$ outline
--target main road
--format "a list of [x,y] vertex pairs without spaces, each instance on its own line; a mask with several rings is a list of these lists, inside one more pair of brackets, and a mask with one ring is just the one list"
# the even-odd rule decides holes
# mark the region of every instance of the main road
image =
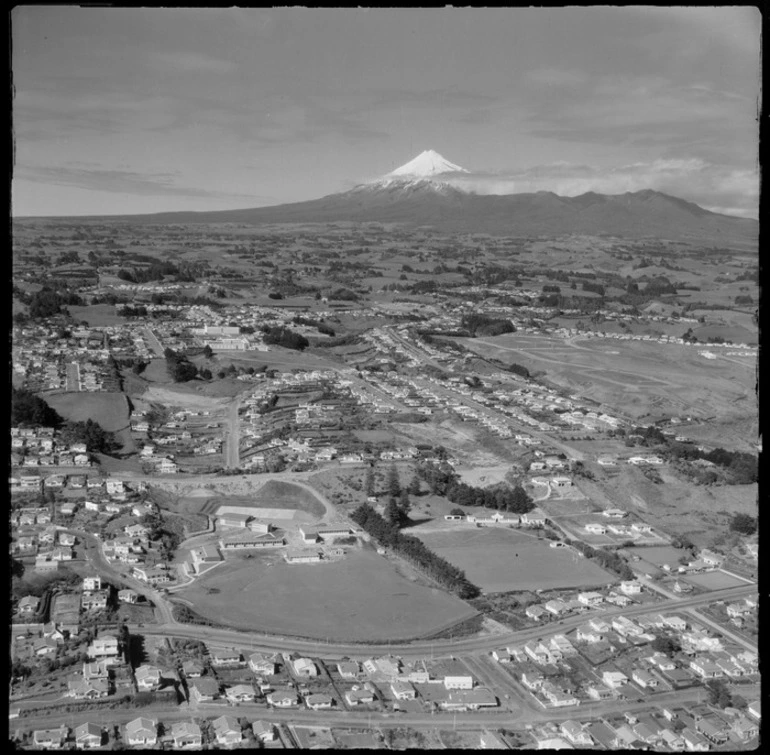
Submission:
[[[445,728],[476,730],[487,727],[498,728],[552,721],[593,718],[626,712],[648,710],[654,706],[698,704],[706,695],[702,688],[651,694],[642,702],[616,700],[558,709],[537,707],[531,709],[468,711],[459,715],[449,712],[423,713],[395,713],[333,710],[313,711],[303,708],[280,710],[258,703],[233,706],[214,703],[193,705],[184,704],[166,709],[156,708],[144,715],[160,721],[166,725],[182,720],[212,717],[228,714],[253,720],[261,719],[276,723],[358,729],[405,727],[426,729]],[[143,712],[136,709],[95,710],[74,713],[38,713],[10,722],[10,729],[54,728],[62,724],[72,728],[87,721],[106,727],[124,724],[138,717]],[[19,706],[24,709],[23,701]]]

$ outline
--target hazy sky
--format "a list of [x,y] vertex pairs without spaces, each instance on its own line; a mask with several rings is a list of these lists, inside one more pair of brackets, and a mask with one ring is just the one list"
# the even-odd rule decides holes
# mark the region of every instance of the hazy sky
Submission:
[[569,196],[591,190],[612,194],[651,188],[675,194],[713,210],[756,217],[758,196],[758,115],[760,91],[760,15],[756,8],[657,8],[357,10],[283,9],[128,9],[19,6],[12,13],[13,118],[16,153],[12,196],[14,215],[113,214],[254,207],[315,198],[346,189],[394,169],[428,148],[473,172],[464,182],[478,192],[505,193],[545,189]]

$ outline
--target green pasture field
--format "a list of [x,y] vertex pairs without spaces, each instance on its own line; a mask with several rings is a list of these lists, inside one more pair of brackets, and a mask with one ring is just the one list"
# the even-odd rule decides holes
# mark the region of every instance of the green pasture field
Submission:
[[106,431],[116,431],[127,427],[129,423],[129,409],[127,400],[125,395],[121,393],[103,392],[68,392],[47,394],[45,397],[46,402],[67,420],[84,421],[91,419],[100,424]]
[[229,625],[272,634],[356,641],[408,639],[432,634],[475,615],[475,611],[464,602],[440,590],[416,584],[399,575],[383,558],[369,551],[351,551],[345,559],[325,564],[288,564],[274,558],[236,559],[218,566],[181,592],[180,596],[192,603],[198,614]]
[[419,533],[419,537],[431,550],[465,572],[468,579],[487,593],[606,585],[615,580],[608,573],[589,560],[580,557],[570,548],[551,548],[546,540],[539,540],[532,533],[505,528],[488,527],[476,528],[458,527],[456,532]]

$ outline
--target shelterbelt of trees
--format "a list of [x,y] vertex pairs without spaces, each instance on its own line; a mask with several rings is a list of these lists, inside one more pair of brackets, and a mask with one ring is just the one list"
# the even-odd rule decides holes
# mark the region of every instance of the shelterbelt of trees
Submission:
[[397,525],[387,521],[372,508],[368,503],[364,503],[351,515],[351,519],[373,537],[381,545],[390,549],[416,566],[437,582],[454,594],[463,599],[476,598],[480,593],[480,589],[468,580],[464,572],[431,551],[417,537],[403,534]]

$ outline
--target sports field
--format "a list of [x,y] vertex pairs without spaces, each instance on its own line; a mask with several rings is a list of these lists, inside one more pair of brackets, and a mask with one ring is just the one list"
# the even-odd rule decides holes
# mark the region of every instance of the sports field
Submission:
[[549,589],[606,585],[615,580],[611,575],[589,560],[578,556],[571,548],[551,548],[546,540],[538,540],[534,533],[505,528],[489,527],[475,528],[459,525],[456,531],[448,530],[437,532],[413,532],[433,551],[464,571],[469,580],[488,593],[541,589]]
[[710,572],[688,576],[685,580],[695,585],[710,590],[715,590],[727,588],[743,586],[748,583],[744,581],[724,572],[718,570]]
[[275,557],[232,560],[218,566],[178,595],[190,601],[199,614],[217,621],[265,633],[345,640],[381,640],[414,638],[433,633],[475,615],[475,611],[464,602],[440,590],[415,584],[398,574],[384,558],[372,552],[355,550],[342,560],[323,564],[288,564]]

